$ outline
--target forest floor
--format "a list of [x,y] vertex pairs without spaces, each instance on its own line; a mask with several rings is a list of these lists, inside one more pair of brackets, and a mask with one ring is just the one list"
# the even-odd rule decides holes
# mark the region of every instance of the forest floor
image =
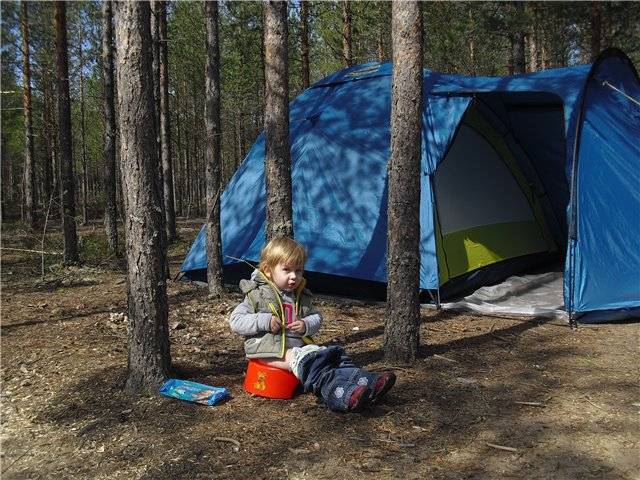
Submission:
[[[318,405],[309,393],[287,400],[268,400],[248,395],[242,387],[245,364],[241,340],[230,332],[225,318],[241,297],[231,290],[220,300],[209,300],[204,290],[188,283],[169,282],[171,352],[176,376],[230,389],[232,399],[211,408],[153,395],[132,397],[122,392],[127,363],[125,274],[122,260],[104,257],[105,243],[101,223],[80,228],[84,266],[61,268],[57,256],[46,256],[46,278],[42,281],[40,256],[5,248],[41,249],[40,240],[14,226],[4,227],[2,259],[2,436],[1,473],[3,479],[361,479],[640,479],[639,323],[621,323],[571,329],[561,321],[471,316],[423,308],[420,359],[412,366],[384,366],[382,355],[384,304],[321,296],[316,299],[325,316],[324,330],[316,340],[343,344],[358,363],[373,371],[394,368],[399,380],[384,403],[363,413],[335,414]],[[182,240],[170,249],[171,270],[175,275],[200,222],[180,222]],[[44,248],[61,251],[60,239],[51,235]]]

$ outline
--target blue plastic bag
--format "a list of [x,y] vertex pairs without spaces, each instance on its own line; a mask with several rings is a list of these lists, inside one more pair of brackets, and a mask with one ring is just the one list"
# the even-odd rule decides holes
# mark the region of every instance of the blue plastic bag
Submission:
[[223,387],[215,387],[189,381],[176,379],[170,379],[163,384],[160,389],[160,394],[166,396],[211,406],[229,397],[229,391]]

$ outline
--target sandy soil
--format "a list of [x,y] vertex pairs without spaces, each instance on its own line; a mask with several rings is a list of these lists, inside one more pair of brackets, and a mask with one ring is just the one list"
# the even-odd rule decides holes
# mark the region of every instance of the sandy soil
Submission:
[[[423,309],[420,359],[412,366],[384,365],[381,352],[384,305],[322,296],[316,298],[325,315],[325,328],[317,341],[343,344],[358,363],[372,370],[395,369],[399,380],[383,404],[360,414],[335,414],[316,404],[312,395],[301,395],[289,400],[268,400],[251,396],[241,389],[245,366],[241,340],[229,331],[225,318],[241,297],[232,291],[219,301],[208,300],[204,291],[189,284],[170,282],[170,302],[171,350],[176,376],[230,389],[232,400],[212,408],[156,396],[126,396],[121,390],[126,374],[126,293],[122,261],[111,259],[87,262],[81,267],[48,267],[45,282],[40,279],[40,258],[28,253],[2,250],[2,438],[1,471],[3,479],[79,478],[94,479],[366,479],[640,479],[640,453],[639,322],[570,329],[559,321],[471,316]],[[183,241],[171,249],[172,271],[176,270],[196,230],[197,223],[181,224]],[[38,249],[29,236],[14,230],[3,237],[3,247]],[[101,228],[85,227],[79,234],[87,241],[100,236]]]

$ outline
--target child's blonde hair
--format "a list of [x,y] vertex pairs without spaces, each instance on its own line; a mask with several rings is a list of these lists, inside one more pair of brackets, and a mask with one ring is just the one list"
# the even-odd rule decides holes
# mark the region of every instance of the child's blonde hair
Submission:
[[304,268],[306,260],[306,251],[303,245],[290,238],[284,237],[279,237],[268,242],[266,246],[262,249],[259,269],[265,274],[270,276],[277,265],[281,263],[296,268]]

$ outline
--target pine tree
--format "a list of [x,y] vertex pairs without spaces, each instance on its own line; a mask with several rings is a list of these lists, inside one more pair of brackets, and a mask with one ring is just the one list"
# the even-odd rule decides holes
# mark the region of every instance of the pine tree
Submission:
[[291,167],[289,137],[288,78],[287,43],[288,32],[287,25],[287,2],[269,0],[265,5],[265,58],[266,96],[264,129],[265,137],[265,171],[267,198],[267,239],[293,235],[291,188]]
[[415,359],[419,344],[420,304],[419,300],[420,240],[419,206],[420,202],[422,107],[422,85],[423,81],[422,60],[422,24],[419,3],[415,1],[393,2],[392,17],[393,59],[391,129],[391,151],[388,169],[388,196],[387,272],[388,278],[385,335],[384,342],[385,358],[391,362],[410,363]]
[[157,181],[159,162],[154,117],[155,113],[152,71],[152,43],[150,27],[150,7],[148,2],[123,2],[117,4],[115,31],[117,54],[118,109],[121,150],[121,164],[126,213],[125,217],[126,251],[128,270],[128,376],[125,388],[128,392],[139,393],[148,390],[156,391],[167,376],[170,368],[170,352],[168,328],[168,310],[165,275],[166,253],[164,249],[162,199]]
[[66,10],[66,1],[56,1],[55,7],[56,55],[58,105],[58,140],[60,152],[60,180],[61,214],[63,222],[64,250],[64,263],[74,263],[79,261],[75,216],[75,193],[72,142],[71,117],[71,109],[69,89],[67,33]]
[[28,3],[23,0],[21,3],[21,17],[20,22],[22,38],[23,78],[23,104],[25,145],[24,158],[24,219],[26,224],[30,229],[34,229],[36,225],[36,213],[35,190],[36,186],[35,175],[35,163],[33,139],[32,102],[31,77],[28,9]]
[[107,239],[110,250],[114,253],[118,252],[117,208],[116,203],[116,129],[114,87],[113,29],[113,20],[112,3],[105,0],[102,4],[103,23],[102,38],[102,59],[104,90],[103,103],[104,127],[104,146],[103,150],[104,172],[105,210],[104,220]]
[[207,205],[206,228],[207,275],[209,294],[213,296],[219,296],[222,292],[222,261],[220,213],[221,179],[221,156],[220,87],[220,75],[218,17],[218,1],[205,1],[205,15],[207,38],[206,89],[205,108],[206,144],[206,191]]

